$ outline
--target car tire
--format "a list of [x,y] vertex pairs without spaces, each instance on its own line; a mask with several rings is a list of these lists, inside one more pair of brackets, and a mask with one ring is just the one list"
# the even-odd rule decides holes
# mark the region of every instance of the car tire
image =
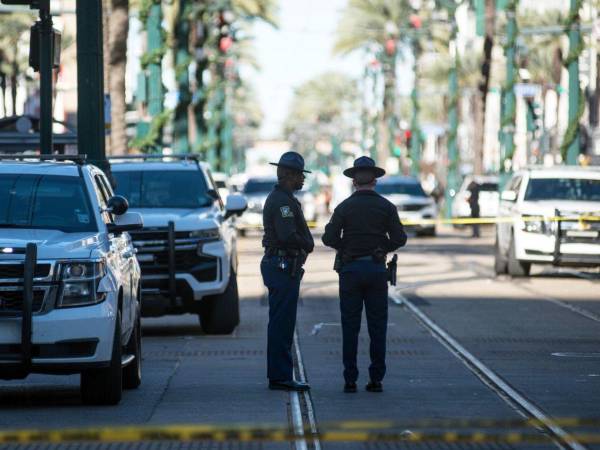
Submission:
[[142,379],[142,370],[141,323],[139,308],[137,308],[135,325],[129,340],[125,348],[125,353],[129,355],[134,355],[134,360],[123,369],[123,389],[135,389],[140,386]]
[[500,249],[498,237],[497,235],[496,238],[494,248],[494,271],[496,275],[502,275],[507,274],[508,270],[508,261],[506,256],[502,254]]
[[429,228],[427,229],[416,233],[417,236],[422,237],[435,237],[436,235],[436,229],[434,226],[433,228]]
[[121,345],[121,315],[120,311],[117,315],[113,340],[112,354],[109,367],[101,369],[95,369],[84,371],[81,375],[81,382],[80,386],[83,403],[93,405],[115,405],[119,403],[122,397],[123,377],[123,371],[121,365],[122,350]]
[[525,277],[529,276],[530,272],[531,264],[529,263],[519,261],[516,257],[515,240],[513,235],[510,242],[508,258],[507,264],[507,268],[508,274],[512,277]]
[[206,298],[201,306],[199,317],[200,323],[202,328],[205,333],[218,335],[231,334],[235,329],[239,323],[240,319],[239,306],[239,297],[236,272],[231,268],[229,281],[226,289],[223,294]]

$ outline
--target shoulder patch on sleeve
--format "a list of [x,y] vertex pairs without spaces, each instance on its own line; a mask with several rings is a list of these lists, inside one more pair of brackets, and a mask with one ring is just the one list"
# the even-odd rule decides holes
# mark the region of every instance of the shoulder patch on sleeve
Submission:
[[284,218],[292,218],[294,217],[294,213],[293,212],[289,206],[282,206],[281,208],[280,206],[281,216]]

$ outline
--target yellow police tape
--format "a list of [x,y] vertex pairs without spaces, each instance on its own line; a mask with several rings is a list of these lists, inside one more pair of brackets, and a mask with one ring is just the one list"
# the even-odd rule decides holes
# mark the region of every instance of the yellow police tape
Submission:
[[[324,442],[413,442],[482,443],[546,443],[551,438],[547,435],[539,433],[538,429],[556,425],[600,429],[600,418],[581,419],[572,418],[554,420],[550,422],[537,420],[427,420],[411,422],[382,421],[378,422],[354,421],[333,423],[322,426],[320,432],[314,436],[309,426],[305,430],[305,437],[315,437]],[[67,442],[120,442],[179,441],[184,442],[195,441],[280,442],[297,440],[299,437],[283,426],[219,426],[198,424],[200,425],[189,425],[106,427],[54,430],[26,430],[0,431],[0,444],[62,443]],[[567,439],[584,444],[600,444],[600,431],[571,434]],[[453,431],[436,431],[452,427]],[[484,431],[479,428],[493,428]]]
[[[519,223],[544,221],[545,222],[578,222],[582,227],[589,224],[589,222],[600,222],[600,216],[592,215],[570,216],[555,216],[551,217],[543,216],[528,216],[514,217],[494,217],[472,218],[461,217],[446,219],[401,219],[403,225],[408,226],[439,225],[482,225],[519,222]],[[262,225],[245,225],[245,229],[258,230],[262,230]],[[318,222],[312,221],[307,223],[310,228],[314,228],[318,226]]]

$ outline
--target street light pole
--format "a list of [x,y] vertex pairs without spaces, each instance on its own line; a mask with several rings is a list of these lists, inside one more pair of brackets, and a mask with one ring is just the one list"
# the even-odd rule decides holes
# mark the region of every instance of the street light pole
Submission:
[[52,92],[53,88],[53,67],[54,63],[53,44],[54,35],[52,18],[50,12],[50,0],[40,0],[39,5],[40,28],[39,39],[40,83],[40,146],[41,154],[49,155],[53,153],[53,96]]
[[77,16],[77,59],[78,99],[77,128],[78,148],[79,154],[87,154],[89,161],[97,165],[106,172],[109,168],[105,153],[104,93],[103,78],[102,0],[77,0],[76,6]]
[[457,144],[458,116],[458,72],[460,64],[460,60],[456,42],[458,29],[456,19],[456,4],[452,4],[449,8],[449,13],[451,24],[450,57],[454,59],[450,69],[449,78],[449,110],[448,115],[449,119],[448,146],[448,157],[447,184],[445,192],[446,215],[447,219],[452,217],[452,207],[455,195],[459,187],[459,154]]
[[582,51],[582,42],[580,26],[580,17],[579,12],[582,6],[582,0],[570,0],[570,8],[569,17],[567,21],[567,26],[569,38],[569,53],[565,61],[565,65],[568,69],[569,77],[569,123],[561,148],[561,153],[566,164],[571,165],[576,165],[578,161],[580,142],[580,134],[579,129],[580,121],[585,109],[585,103],[582,99],[579,71],[579,57]]
[[190,11],[188,0],[179,0],[179,8],[175,25],[175,36],[176,40],[175,59],[176,65],[175,70],[178,88],[178,102],[175,110],[173,136],[174,141],[173,145],[175,153],[188,153],[190,150],[188,117],[191,100],[190,81],[188,67],[191,61],[189,49],[190,21],[189,17]]
[[503,112],[501,122],[502,149],[500,167],[500,186],[503,187],[512,173],[512,162],[515,150],[515,145],[514,138],[516,118],[516,98],[514,90],[514,86],[517,80],[516,55],[517,35],[518,31],[516,17],[516,13],[518,0],[509,0],[508,4],[505,6],[507,19],[507,39],[504,46],[506,59],[506,81],[503,87],[503,103],[502,108]]

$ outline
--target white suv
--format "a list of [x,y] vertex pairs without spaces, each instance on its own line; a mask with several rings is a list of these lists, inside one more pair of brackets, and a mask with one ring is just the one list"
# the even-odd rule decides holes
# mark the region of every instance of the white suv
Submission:
[[32,373],[63,374],[81,373],[81,390],[83,402],[91,404],[116,404],[121,400],[122,388],[137,388],[141,382],[140,271],[128,231],[142,227],[141,216],[127,212],[127,201],[121,197],[115,196],[104,174],[96,167],[84,164],[84,158],[74,158],[75,163],[59,157],[20,157],[28,159],[17,161],[15,156],[2,155],[0,166],[0,379],[21,379]]
[[237,285],[237,238],[233,216],[242,214],[247,206],[245,198],[239,195],[229,195],[224,204],[208,167],[199,161],[195,155],[141,155],[137,156],[111,159],[113,176],[115,180],[117,192],[127,198],[132,209],[142,215],[145,226],[143,230],[131,233],[141,269],[144,299],[142,314],[146,316],[191,313],[198,314],[202,328],[208,334],[230,334],[239,323],[239,299]]
[[507,273],[513,276],[529,276],[531,263],[550,264],[556,266],[600,266],[600,223],[597,219],[600,214],[600,169],[570,167],[533,169],[515,173],[502,193],[499,212],[500,222],[496,227],[495,270],[497,274]]

